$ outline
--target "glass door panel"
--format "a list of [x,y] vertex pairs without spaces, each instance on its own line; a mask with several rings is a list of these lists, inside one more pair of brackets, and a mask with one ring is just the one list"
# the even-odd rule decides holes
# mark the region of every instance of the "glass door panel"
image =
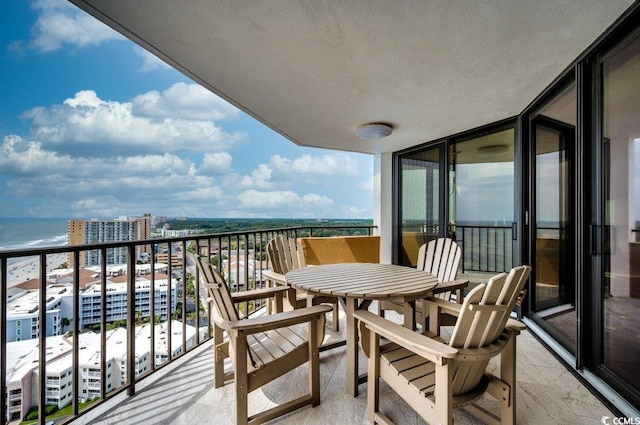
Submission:
[[603,131],[600,148],[602,177],[600,206],[602,213],[601,237],[602,243],[600,260],[601,314],[601,365],[625,387],[632,387],[637,397],[640,392],[640,340],[637,335],[640,322],[640,121],[640,37],[637,36],[602,64],[603,86]]
[[531,300],[532,310],[548,331],[572,353],[576,353],[577,330],[575,260],[573,230],[574,205],[573,196],[575,192],[574,174],[575,131],[577,104],[575,86],[572,86],[555,100],[545,107],[532,123],[532,132],[534,144],[534,184],[535,202],[533,214],[533,243],[531,248],[535,262],[533,274],[536,284],[532,287]]
[[479,137],[452,143],[449,152],[449,224],[448,233],[462,248],[463,255],[462,262],[464,271],[497,273],[510,270],[513,265],[514,217],[514,183],[514,148],[515,132],[513,127]]
[[419,152],[402,157],[400,161],[400,212],[401,220],[400,225],[401,229],[400,252],[399,260],[400,264],[415,267],[417,260],[419,247],[423,244],[438,237],[439,233],[440,213],[440,195],[441,169],[440,162],[443,147],[437,146]]

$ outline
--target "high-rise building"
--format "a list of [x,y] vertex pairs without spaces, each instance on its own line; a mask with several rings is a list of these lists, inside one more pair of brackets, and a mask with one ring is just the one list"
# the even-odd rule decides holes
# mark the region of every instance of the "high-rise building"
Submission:
[[[122,217],[110,220],[95,219],[85,220],[68,220],[68,245],[74,245],[132,241],[149,239],[151,232],[151,215],[145,213],[143,217]],[[89,250],[80,252],[79,262],[81,267],[101,265],[102,261],[100,250]],[[107,249],[106,264],[123,264],[127,262],[127,247]],[[149,253],[150,245],[136,246],[136,261],[144,251]],[[69,254],[69,267],[73,267],[74,261],[73,255]]]

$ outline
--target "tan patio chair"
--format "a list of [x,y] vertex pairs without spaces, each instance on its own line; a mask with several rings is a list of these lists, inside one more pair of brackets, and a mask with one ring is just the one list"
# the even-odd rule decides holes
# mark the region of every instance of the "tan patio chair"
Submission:
[[[455,280],[461,255],[461,249],[455,241],[449,238],[438,238],[430,241],[422,245],[419,249],[416,268],[430,273],[437,277],[439,283],[450,282]],[[403,312],[403,304],[391,301],[381,301],[379,304],[379,315],[384,316],[384,310],[393,310],[400,314]],[[428,310],[425,315],[425,303],[417,303],[416,308],[416,321],[422,325],[423,329],[427,329]],[[439,288],[434,292],[434,296],[446,300],[451,300],[453,291]],[[458,300],[462,300],[462,290],[460,289],[457,293]],[[449,324],[453,324],[454,320],[449,320]]]
[[[315,306],[253,318],[240,319],[235,303],[264,298],[274,294],[282,295],[288,288],[282,287],[268,288],[231,294],[225,281],[213,266],[198,257],[197,262],[200,275],[200,281],[206,289],[211,301],[215,305],[214,324],[214,384],[216,389],[222,387],[227,380],[235,379],[236,407],[236,424],[260,424],[309,404],[316,407],[320,402],[319,361],[319,348],[324,338],[325,313],[331,310],[329,306]],[[296,399],[248,417],[248,394],[301,365],[309,361],[309,393]],[[231,357],[234,371],[224,374],[224,360]]]
[[[279,285],[287,285],[284,275],[288,272],[305,266],[304,254],[299,243],[294,238],[290,238],[285,235],[281,235],[272,239],[267,246],[267,253],[272,270],[270,271],[263,271],[263,276],[269,280]],[[332,324],[333,330],[337,332],[339,329],[339,315],[338,298],[329,296],[314,296],[312,300],[313,305],[324,304],[331,304],[333,311],[333,319]],[[307,295],[291,288],[287,295],[287,299],[291,308],[295,309],[307,306]]]
[[[529,266],[520,266],[511,270],[509,274],[503,273],[476,287],[466,297],[462,305],[438,299],[429,301],[431,313],[437,315],[440,306],[458,317],[448,345],[441,339],[419,334],[367,311],[357,311],[354,316],[359,320],[362,347],[368,358],[368,387],[367,416],[372,422],[390,424],[391,420],[379,410],[380,377],[395,391],[429,424],[453,424],[452,414],[453,408],[464,407],[487,423],[515,424],[516,408],[516,353],[515,336],[526,327],[521,323],[509,318],[511,312],[531,270]],[[498,415],[472,404],[486,392],[499,401],[500,411]],[[485,372],[489,360],[500,354],[500,377]],[[381,336],[389,341],[381,346]]]

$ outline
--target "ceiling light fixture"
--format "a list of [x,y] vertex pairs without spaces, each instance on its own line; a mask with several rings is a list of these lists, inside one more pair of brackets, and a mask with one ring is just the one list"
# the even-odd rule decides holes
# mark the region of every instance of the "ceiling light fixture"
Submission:
[[502,144],[498,144],[496,145],[489,145],[478,147],[476,150],[477,154],[481,156],[489,156],[505,154],[509,151],[509,146]]
[[361,138],[366,139],[378,139],[383,138],[388,136],[392,133],[393,129],[391,125],[384,123],[367,123],[359,126],[356,130],[356,135]]

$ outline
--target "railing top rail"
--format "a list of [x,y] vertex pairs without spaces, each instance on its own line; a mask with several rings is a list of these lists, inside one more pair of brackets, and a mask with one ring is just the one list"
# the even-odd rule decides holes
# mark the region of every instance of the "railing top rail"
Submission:
[[49,254],[68,253],[74,251],[82,251],[106,248],[118,248],[130,246],[183,242],[238,236],[245,236],[262,233],[297,231],[308,229],[374,229],[378,226],[370,225],[345,225],[337,226],[302,226],[271,228],[254,229],[231,232],[213,233],[195,233],[185,236],[167,237],[130,241],[110,242],[90,244],[79,244],[45,247],[31,248],[12,250],[0,250],[0,258],[10,258],[31,256],[43,254]]

